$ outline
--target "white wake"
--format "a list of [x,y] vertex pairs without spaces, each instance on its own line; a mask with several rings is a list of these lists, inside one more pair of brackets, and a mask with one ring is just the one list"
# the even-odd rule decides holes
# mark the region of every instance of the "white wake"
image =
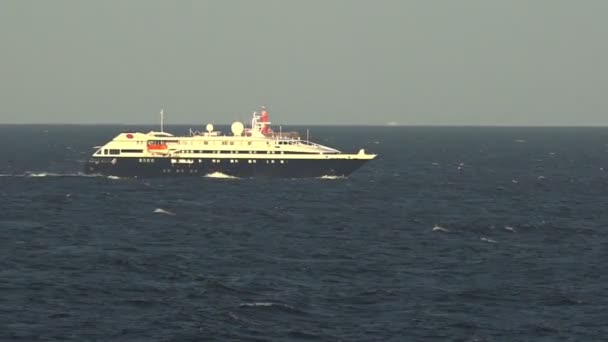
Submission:
[[331,180],[336,180],[347,179],[347,177],[345,176],[326,175],[325,175],[318,177],[318,179]]
[[161,208],[157,208],[152,212],[154,213],[163,214],[173,216],[177,215],[176,214],[170,211]]
[[228,179],[239,179],[239,177],[232,176],[219,172],[214,172],[203,176],[207,178]]

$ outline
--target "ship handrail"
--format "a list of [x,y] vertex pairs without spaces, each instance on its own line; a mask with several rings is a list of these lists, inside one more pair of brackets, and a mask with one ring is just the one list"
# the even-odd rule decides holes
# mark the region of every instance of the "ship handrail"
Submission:
[[286,137],[284,138],[280,136],[275,136],[274,139],[277,143],[280,142],[295,142],[300,143],[307,146],[319,148],[325,150],[324,152],[336,153],[340,153],[342,152],[338,150],[327,146],[316,143],[306,139],[297,138],[292,138]]
[[313,142],[309,140],[301,140],[299,141],[305,145],[313,147],[321,148],[327,151],[337,153],[341,153],[339,150],[323,145]]

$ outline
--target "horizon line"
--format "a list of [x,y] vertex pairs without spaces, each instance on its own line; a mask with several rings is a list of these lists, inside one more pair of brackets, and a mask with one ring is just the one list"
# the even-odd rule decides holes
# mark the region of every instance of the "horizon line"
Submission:
[[[274,127],[287,126],[306,126],[321,127],[325,126],[334,127],[452,127],[456,128],[460,127],[499,128],[604,128],[608,127],[608,123],[604,124],[428,124],[424,123],[416,124],[372,124],[350,123],[339,123],[321,124],[317,123],[307,124],[297,123],[283,125],[273,124]],[[8,123],[0,122],[0,126],[158,126],[158,124],[140,123],[69,123],[65,122],[53,123],[44,122],[36,123]],[[164,127],[177,126],[205,126],[200,124],[184,123],[165,123]],[[222,126],[230,126],[232,123],[221,123],[213,125]]]

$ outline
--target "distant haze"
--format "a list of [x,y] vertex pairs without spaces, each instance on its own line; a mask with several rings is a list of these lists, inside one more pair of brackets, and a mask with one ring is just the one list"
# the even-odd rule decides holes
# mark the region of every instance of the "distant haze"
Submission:
[[288,124],[576,125],[608,125],[608,0],[497,0],[427,1],[310,0],[174,1],[138,0],[70,1],[1,0],[0,11],[0,123],[157,123],[159,110],[164,107],[167,123],[224,123],[247,119],[262,104],[268,105],[273,123]]

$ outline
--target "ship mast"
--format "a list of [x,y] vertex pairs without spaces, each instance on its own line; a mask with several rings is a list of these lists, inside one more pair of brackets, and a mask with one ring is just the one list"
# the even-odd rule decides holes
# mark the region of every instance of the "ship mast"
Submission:
[[160,113],[160,131],[163,132],[164,132],[164,109],[161,108]]

